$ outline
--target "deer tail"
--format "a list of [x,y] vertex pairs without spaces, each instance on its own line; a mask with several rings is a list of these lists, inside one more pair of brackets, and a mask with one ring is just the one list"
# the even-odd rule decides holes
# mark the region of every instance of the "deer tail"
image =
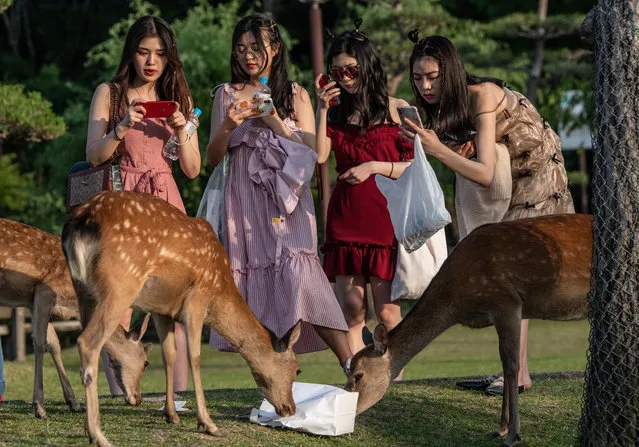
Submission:
[[97,262],[100,253],[99,242],[100,238],[99,227],[96,223],[87,223],[86,215],[82,214],[70,219],[64,224],[62,235],[62,248],[67,261],[72,280],[77,283],[83,284],[87,284],[91,268]]

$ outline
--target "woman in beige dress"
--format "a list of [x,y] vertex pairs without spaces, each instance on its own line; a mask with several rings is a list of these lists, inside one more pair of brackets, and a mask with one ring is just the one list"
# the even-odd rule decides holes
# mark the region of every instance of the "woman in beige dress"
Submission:
[[[418,104],[425,114],[424,129],[411,125],[411,129],[404,128],[403,133],[406,138],[413,138],[415,133],[419,134],[425,152],[441,161],[456,172],[457,178],[455,203],[461,239],[475,228],[483,224],[551,214],[574,213],[559,137],[541,117],[533,105],[521,94],[504,87],[503,81],[491,78],[480,78],[466,73],[460,54],[449,39],[439,36],[431,36],[418,40],[415,31],[410,36],[415,44],[410,60],[411,84]],[[520,343],[520,365],[518,381],[521,390],[529,389],[532,385],[528,368],[526,351],[528,326],[528,320],[522,320]],[[488,393],[501,394],[504,380],[498,377],[496,382],[487,388]]]

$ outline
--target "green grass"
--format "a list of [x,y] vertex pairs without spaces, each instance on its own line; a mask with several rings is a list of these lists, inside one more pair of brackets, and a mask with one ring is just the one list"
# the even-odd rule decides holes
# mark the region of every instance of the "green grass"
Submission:
[[[202,376],[209,410],[214,421],[226,434],[222,439],[213,439],[196,432],[195,412],[181,413],[182,425],[176,426],[165,425],[157,409],[161,404],[145,402],[139,407],[129,407],[120,399],[105,398],[101,402],[103,430],[110,440],[119,445],[262,445],[267,446],[294,445],[377,445],[400,446],[407,445],[450,446],[468,445],[495,446],[501,443],[488,435],[498,424],[501,399],[487,397],[480,393],[457,390],[452,379],[429,379],[494,373],[500,370],[495,328],[476,330],[454,326],[443,334],[408,364],[403,378],[411,382],[394,385],[380,403],[359,417],[353,434],[335,438],[322,438],[286,431],[263,428],[234,418],[237,413],[246,413],[261,400],[247,366],[239,355],[214,351],[206,346],[202,347]],[[84,415],[70,413],[64,405],[56,373],[50,358],[45,361],[45,390],[48,419],[40,421],[33,419],[30,403],[33,375],[33,360],[31,356],[25,363],[6,362],[7,389],[4,398],[11,401],[0,405],[0,446],[35,445],[85,445],[87,441],[83,431]],[[533,389],[521,395],[522,446],[574,445],[577,434],[577,426],[581,410],[583,380],[541,375],[533,377]],[[583,371],[586,363],[588,325],[587,321],[558,323],[533,320],[530,325],[529,362],[533,373],[557,371]],[[298,381],[343,384],[344,377],[334,356],[327,351],[298,356],[302,372]],[[143,392],[163,392],[164,378],[158,345],[151,352],[151,364],[142,382]],[[71,384],[81,401],[84,397],[80,382],[77,349],[69,349],[63,353]],[[181,393],[189,408],[195,408],[193,393]],[[99,379],[99,393],[108,394],[106,382],[102,374]]]

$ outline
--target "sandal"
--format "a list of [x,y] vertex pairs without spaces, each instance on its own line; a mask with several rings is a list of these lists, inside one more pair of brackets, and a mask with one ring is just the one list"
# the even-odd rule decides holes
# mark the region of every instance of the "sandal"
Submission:
[[[503,395],[504,387],[504,380],[502,376],[495,378],[497,379],[484,390],[485,394],[489,396],[499,396]],[[525,390],[523,385],[518,387],[518,394],[522,394]]]
[[496,376],[490,375],[480,379],[467,380],[456,382],[457,386],[463,389],[470,390],[484,391],[499,378]]

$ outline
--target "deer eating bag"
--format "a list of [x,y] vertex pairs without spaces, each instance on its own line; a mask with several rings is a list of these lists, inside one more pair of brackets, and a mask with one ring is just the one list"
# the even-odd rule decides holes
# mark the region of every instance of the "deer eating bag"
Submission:
[[415,134],[414,147],[414,159],[399,178],[395,180],[379,175],[375,177],[377,186],[386,199],[395,235],[395,236],[409,254],[421,247],[431,236],[451,222],[451,217],[445,206],[443,192],[436,177],[435,172],[426,159],[419,136]]

